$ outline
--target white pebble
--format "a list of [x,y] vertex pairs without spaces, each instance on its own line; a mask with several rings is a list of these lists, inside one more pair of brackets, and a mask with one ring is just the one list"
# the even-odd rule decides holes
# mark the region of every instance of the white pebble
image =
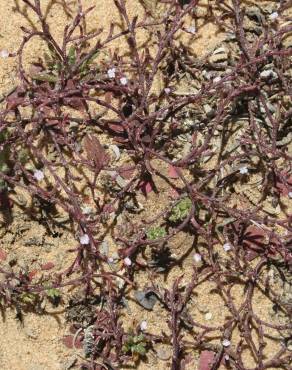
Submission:
[[292,192],[289,192],[288,195],[289,198],[292,198]]
[[223,246],[224,251],[227,252],[231,250],[232,248],[230,244],[229,243],[225,243]]
[[127,85],[128,81],[126,77],[122,77],[120,80],[120,83],[123,85]]
[[228,339],[224,339],[222,342],[222,345],[225,347],[229,347],[231,343]]
[[115,72],[116,72],[115,68],[110,68],[107,72],[109,78],[115,78]]
[[9,56],[9,52],[6,50],[1,50],[0,53],[0,57],[3,58],[7,58]]
[[34,178],[38,181],[40,181],[44,179],[44,173],[40,170],[36,170],[34,173]]
[[192,34],[196,34],[196,30],[195,26],[191,26],[187,28],[186,27],[187,32],[191,33]]
[[277,19],[279,15],[278,12],[274,12],[270,14],[269,18],[272,22],[273,21]]
[[202,256],[200,254],[196,253],[193,255],[193,259],[195,263],[200,263],[202,260]]
[[227,353],[224,358],[225,358],[226,361],[229,361],[230,357]]
[[214,78],[213,81],[215,83],[217,83],[221,81],[221,77],[219,76],[218,76]]
[[116,158],[114,159],[119,160],[120,158],[120,150],[118,146],[114,144],[110,145],[109,147],[113,152],[114,153]]
[[170,88],[165,88],[164,90],[166,94],[170,94],[171,90]]
[[83,245],[89,244],[90,240],[88,235],[87,234],[83,234],[80,238],[80,243]]
[[127,266],[131,266],[132,262],[130,258],[128,257],[127,256],[124,260],[124,264]]
[[148,330],[147,329],[147,325],[148,327],[147,321],[143,320],[140,325],[141,332],[142,331]]
[[205,320],[211,320],[213,316],[211,312],[207,312],[205,315]]

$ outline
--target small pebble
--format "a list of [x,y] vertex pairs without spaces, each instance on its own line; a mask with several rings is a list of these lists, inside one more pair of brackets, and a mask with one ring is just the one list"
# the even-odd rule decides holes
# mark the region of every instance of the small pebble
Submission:
[[270,14],[269,18],[271,21],[275,21],[279,16],[278,12],[274,12]]
[[213,316],[211,312],[209,312],[205,314],[205,320],[211,320]]
[[231,343],[228,339],[224,339],[222,342],[222,345],[225,347],[229,347]]
[[217,83],[221,81],[221,77],[219,76],[218,76],[212,80],[214,81],[212,82]]
[[147,325],[148,327],[147,321],[143,320],[140,325],[141,332],[142,331],[148,330],[147,329]]
[[0,57],[3,58],[7,58],[9,56],[9,52],[6,50],[1,50],[0,53]]
[[196,35],[196,30],[195,26],[189,26],[191,27],[186,28],[187,32],[188,32],[194,35],[195,33]]

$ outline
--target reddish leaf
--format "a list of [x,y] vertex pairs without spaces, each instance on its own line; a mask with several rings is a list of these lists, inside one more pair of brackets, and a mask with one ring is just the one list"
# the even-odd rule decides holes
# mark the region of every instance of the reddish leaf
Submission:
[[39,270],[31,270],[33,271],[29,272],[28,276],[30,281],[34,279],[33,278],[37,275],[38,271]]
[[125,179],[131,179],[134,173],[135,169],[130,167],[120,167],[118,171],[120,175],[121,176]]
[[109,126],[110,130],[111,130],[116,133],[119,134],[125,133],[123,132],[125,131],[122,125],[120,124],[116,124],[112,123],[114,124],[109,124]]
[[7,104],[6,106],[8,110],[13,110],[20,106],[24,103],[25,99],[25,98],[21,90],[20,89],[16,89],[12,94],[10,94],[6,100]]
[[[77,110],[83,110],[83,112],[86,108],[86,105],[83,99],[81,99],[81,96],[75,96],[64,98],[64,103]],[[76,90],[76,87],[74,81],[71,79],[67,81],[66,88],[69,90]]]
[[41,269],[44,270],[49,270],[53,268],[55,266],[53,262],[48,262],[48,263],[41,265]]
[[2,249],[0,249],[0,261],[5,261],[7,257],[7,253]]
[[142,181],[139,186],[144,194],[145,196],[152,191],[153,191],[153,189],[152,185],[150,181]]
[[88,160],[96,167],[96,172],[100,172],[102,168],[108,164],[109,158],[105,150],[96,136],[90,135],[86,135],[84,139],[84,148],[86,152]]
[[168,172],[170,178],[175,179],[179,178],[179,176],[175,167],[171,165],[169,165]]
[[215,353],[212,351],[211,351],[206,350],[201,353],[199,361],[198,370],[211,370],[214,361]]
[[276,187],[278,190],[280,194],[280,195],[284,196],[288,196],[288,195],[292,188],[292,175],[288,175],[288,173],[284,171],[280,174],[287,179],[287,182],[288,186],[282,183],[280,179],[278,179],[276,183]]

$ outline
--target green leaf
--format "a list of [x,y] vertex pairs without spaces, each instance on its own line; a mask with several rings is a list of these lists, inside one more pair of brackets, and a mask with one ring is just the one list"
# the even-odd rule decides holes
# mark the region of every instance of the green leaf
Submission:
[[171,213],[169,217],[169,220],[173,222],[182,221],[187,217],[191,209],[192,205],[191,199],[187,197],[182,199],[172,208]]
[[58,80],[59,79],[55,76],[44,73],[39,73],[34,75],[33,74],[32,79],[39,81],[48,82],[57,82]]
[[59,290],[55,288],[51,288],[47,290],[46,293],[48,297],[52,299],[56,299],[60,297],[61,297],[61,293],[60,290]]
[[132,350],[133,353],[137,353],[143,356],[144,354],[145,356],[146,352],[145,343],[140,343],[136,345],[135,345]]
[[35,294],[31,293],[29,293],[25,292],[21,294],[20,298],[23,303],[28,304],[33,304],[35,301],[37,296]]
[[72,45],[69,50],[68,55],[68,61],[70,66],[74,65],[75,63],[76,65],[76,49],[74,45]]

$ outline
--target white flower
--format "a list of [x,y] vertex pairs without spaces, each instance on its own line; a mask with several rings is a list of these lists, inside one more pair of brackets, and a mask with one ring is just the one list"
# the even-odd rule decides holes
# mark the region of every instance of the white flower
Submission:
[[202,256],[200,254],[196,253],[193,255],[193,259],[195,263],[200,263],[202,260]]
[[87,234],[83,234],[80,238],[80,240],[79,238],[81,244],[84,245],[89,244],[90,240],[88,235]]
[[279,15],[278,12],[274,12],[270,14],[269,18],[272,22],[273,21],[277,19]]
[[107,72],[108,77],[111,78],[115,78],[115,74],[116,70],[115,68],[110,68]]
[[130,258],[128,257],[127,256],[124,260],[124,264],[127,266],[131,266],[132,262]]
[[289,198],[292,198],[292,192],[289,192],[288,195]]
[[165,88],[164,90],[166,94],[169,94],[171,91],[171,89],[169,88]]
[[187,32],[191,33],[192,34],[196,34],[196,30],[195,26],[191,26],[186,28]]
[[0,57],[3,58],[7,58],[9,56],[9,52],[6,50],[1,50],[0,53]]
[[214,81],[212,82],[216,83],[220,82],[221,78],[222,77],[218,76],[212,80]]
[[224,339],[222,342],[222,345],[225,347],[229,347],[231,343],[228,339]]
[[121,79],[120,77],[120,83],[123,85],[127,85],[128,81],[126,77],[122,77]]
[[140,328],[142,332],[143,331],[147,330],[147,325],[148,327],[147,321],[143,320],[140,324]]
[[245,165],[244,167],[241,167],[239,171],[240,171],[241,174],[247,174],[248,173],[248,169]]
[[229,243],[225,243],[223,246],[224,251],[227,252],[231,250],[232,248],[230,244]]
[[36,170],[34,173],[34,178],[38,181],[40,181],[44,179],[44,173],[40,170]]

